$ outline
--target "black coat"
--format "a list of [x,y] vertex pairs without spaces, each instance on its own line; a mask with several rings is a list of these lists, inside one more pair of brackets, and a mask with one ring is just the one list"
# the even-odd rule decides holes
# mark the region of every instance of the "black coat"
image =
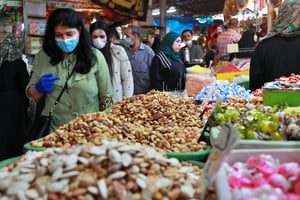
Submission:
[[259,43],[255,51],[251,60],[250,69],[250,90],[254,91],[255,90],[261,88],[265,82],[270,82],[282,76],[290,76],[291,73],[300,74],[300,34],[299,36],[287,38],[287,37],[274,36],[270,38],[266,39]]
[[170,62],[170,67],[165,66],[161,61],[158,56],[158,54],[156,54],[153,59],[152,62],[150,72],[151,88],[157,90],[161,91],[165,90],[166,91],[170,91],[177,90],[177,91],[186,89],[185,88],[185,81],[186,69],[182,62],[178,61],[167,55],[165,55]]
[[27,130],[28,118],[27,112],[28,104],[28,100],[25,94],[25,89],[27,84],[29,80],[29,76],[27,71],[25,62],[21,58],[14,61],[7,61],[3,62],[0,71],[0,109],[1,113],[0,118],[0,160],[6,159],[12,157],[22,154],[22,148],[23,150],[25,131]]

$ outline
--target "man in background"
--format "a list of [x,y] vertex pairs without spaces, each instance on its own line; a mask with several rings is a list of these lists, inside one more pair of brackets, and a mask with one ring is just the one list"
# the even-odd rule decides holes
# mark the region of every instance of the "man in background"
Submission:
[[239,23],[237,19],[235,18],[231,18],[229,21],[228,25],[228,29],[220,34],[217,38],[217,49],[220,62],[221,61],[227,61],[231,60],[230,57],[230,56],[227,51],[227,45],[230,44],[238,43],[241,38],[241,34],[239,32]]
[[185,46],[181,48],[180,53],[180,57],[183,62],[187,61],[185,58],[185,49],[188,48],[189,52],[189,61],[195,61],[201,59],[203,59],[204,56],[202,48],[194,44],[193,43],[193,39],[192,41],[193,36],[192,31],[188,29],[184,30],[182,33],[183,44],[184,42]]
[[126,35],[125,41],[128,46],[126,49],[129,58],[131,63],[134,82],[134,94],[144,94],[150,91],[151,86],[150,79],[150,69],[153,57],[154,57],[154,51],[149,46],[144,44],[141,40],[141,31],[139,27],[135,26],[129,26],[125,31],[125,37]]

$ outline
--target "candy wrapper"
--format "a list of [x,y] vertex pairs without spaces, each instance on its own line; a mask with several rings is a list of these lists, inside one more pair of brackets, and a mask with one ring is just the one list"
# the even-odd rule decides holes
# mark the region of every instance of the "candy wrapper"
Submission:
[[[227,101],[232,97],[242,97],[248,100],[251,99],[255,97],[253,94],[251,94],[250,90],[247,90],[239,85],[234,83],[229,83],[229,81],[216,81],[215,85],[214,85],[216,89],[210,100],[211,101],[215,101],[220,98],[222,98],[225,100],[223,101]],[[211,88],[211,86],[206,86],[208,87],[204,87],[195,97],[195,100],[198,101],[203,101],[203,100],[208,93]]]

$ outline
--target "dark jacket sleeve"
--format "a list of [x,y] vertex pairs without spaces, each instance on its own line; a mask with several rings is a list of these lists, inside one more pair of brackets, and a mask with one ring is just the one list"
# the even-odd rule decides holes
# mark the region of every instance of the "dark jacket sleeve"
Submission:
[[150,76],[151,84],[151,88],[157,90],[161,91],[163,90],[162,77],[162,65],[157,55],[153,58],[150,70]]
[[252,57],[250,65],[250,88],[248,88],[252,91],[254,91],[257,89],[261,88],[264,84],[263,64],[263,59],[262,50],[263,46],[260,44],[259,44],[256,49]]

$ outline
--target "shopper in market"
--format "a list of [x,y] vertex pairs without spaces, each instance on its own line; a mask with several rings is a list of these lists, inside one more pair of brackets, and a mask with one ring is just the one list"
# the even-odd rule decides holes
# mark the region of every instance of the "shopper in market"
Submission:
[[114,43],[113,44],[121,46],[125,48],[125,46],[121,41],[120,36],[118,32],[115,27],[109,27],[109,38],[110,42]]
[[109,68],[110,75],[112,87],[113,98],[113,102],[115,103],[122,100],[123,97],[129,97],[133,95],[133,81],[131,65],[128,57],[124,48],[118,45],[112,44],[108,38],[109,34],[109,27],[107,23],[101,20],[102,21],[97,21],[90,25],[90,32],[94,46],[102,52],[105,58]]
[[151,88],[156,90],[163,91],[173,91],[175,90],[180,91],[184,90],[185,86],[185,81],[186,69],[182,62],[180,58],[179,52],[181,47],[181,39],[180,35],[174,32],[169,32],[163,39],[160,49],[153,59],[150,71],[151,84]]
[[132,68],[134,83],[134,94],[145,94],[150,91],[151,86],[150,79],[150,68],[152,60],[155,54],[154,53],[152,49],[141,41],[141,31],[139,27],[135,26],[129,26],[125,31],[126,38],[125,39],[126,44],[128,45],[127,52]]
[[[49,17],[41,51],[35,56],[32,76],[27,87],[27,96],[35,100],[38,100],[45,96],[45,105],[42,114],[47,115],[65,84],[67,77],[70,76],[67,87],[55,109],[52,115],[52,122],[50,126],[50,131],[54,131],[60,126],[67,123],[71,120],[83,113],[91,113],[104,110],[112,104],[112,97],[111,84],[108,67],[104,57],[102,53],[96,49],[92,47],[91,40],[89,33],[85,28],[81,16],[75,10],[65,8],[55,10]],[[75,72],[72,74],[73,68]]]
[[232,58],[228,53],[227,48],[228,44],[231,44],[238,43],[241,38],[241,34],[239,32],[239,23],[238,19],[234,18],[231,18],[229,21],[228,25],[228,29],[220,34],[217,38],[217,42],[216,43],[219,59],[221,61],[228,61],[232,60],[233,56]]
[[300,0],[286,0],[280,7],[278,16],[275,22],[273,27],[272,36],[261,41],[258,45],[251,60],[250,69],[250,90],[253,91],[262,87],[264,83],[273,81],[277,78],[284,76],[290,77],[291,73],[300,74],[300,53],[299,49],[300,45]]
[[[182,32],[182,39],[185,46],[181,48],[180,53],[180,57],[182,61],[187,61],[187,62],[195,61],[199,61],[204,58],[204,54],[202,49],[201,47],[194,44],[193,43],[193,34],[191,30],[187,29]],[[189,52],[189,61],[186,60],[185,57],[185,49],[188,48]]]
[[28,103],[28,98],[26,97],[25,90],[27,84],[29,80],[29,76],[26,64],[22,59],[22,51],[24,44],[22,37],[14,33],[10,33],[3,41],[0,45],[0,109],[1,113],[0,120],[0,160],[21,155],[24,143],[25,143],[25,134],[28,124],[28,117],[27,113]]

